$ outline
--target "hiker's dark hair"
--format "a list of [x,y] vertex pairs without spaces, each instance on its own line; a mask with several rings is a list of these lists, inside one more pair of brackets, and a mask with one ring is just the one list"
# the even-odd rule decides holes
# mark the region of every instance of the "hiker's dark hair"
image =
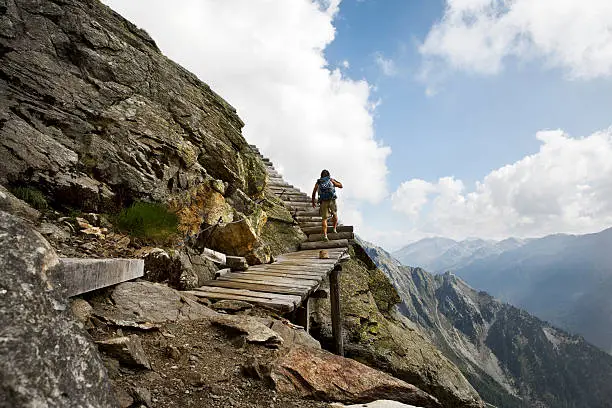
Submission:
[[321,178],[328,177],[330,177],[330,175],[329,171],[324,169],[325,170],[322,170],[321,174]]

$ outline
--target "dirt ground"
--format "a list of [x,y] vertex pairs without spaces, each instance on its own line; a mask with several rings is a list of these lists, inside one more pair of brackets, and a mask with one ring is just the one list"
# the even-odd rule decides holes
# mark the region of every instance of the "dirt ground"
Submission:
[[141,340],[145,353],[151,364],[152,370],[136,369],[120,366],[116,360],[105,358],[105,363],[122,407],[139,407],[143,405],[153,407],[212,407],[217,408],[234,407],[238,408],[271,407],[283,408],[287,407],[316,408],[329,407],[327,403],[301,399],[277,394],[266,380],[255,379],[243,373],[243,366],[255,361],[264,365],[274,359],[279,351],[259,345],[245,343],[244,338],[232,336],[219,327],[213,326],[206,320],[166,324],[158,330],[147,331],[119,329],[99,324],[89,331],[96,341],[110,336],[137,334]]

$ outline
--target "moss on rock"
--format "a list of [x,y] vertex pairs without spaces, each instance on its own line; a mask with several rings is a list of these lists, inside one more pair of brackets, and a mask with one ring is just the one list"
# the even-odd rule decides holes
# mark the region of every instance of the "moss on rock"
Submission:
[[[346,352],[347,356],[387,372],[416,386],[436,397],[446,406],[461,407],[479,407],[483,404],[478,395],[456,367],[422,334],[412,325],[395,312],[395,306],[400,300],[396,291],[381,270],[370,267],[361,259],[365,253],[356,244],[351,250],[352,259],[344,264],[340,277],[340,292]],[[328,299],[313,300],[313,317],[315,330],[319,330],[322,343],[331,343],[331,317]]]

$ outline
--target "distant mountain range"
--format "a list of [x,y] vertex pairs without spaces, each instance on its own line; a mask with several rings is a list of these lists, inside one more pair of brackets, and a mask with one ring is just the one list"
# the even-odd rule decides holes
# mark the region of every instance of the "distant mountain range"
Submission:
[[607,352],[612,354],[612,227],[599,233],[583,235],[569,235],[559,234],[537,239],[521,240],[512,238],[497,242],[477,239],[456,241],[445,238],[428,238],[409,245],[393,253],[404,265],[420,267],[435,273],[452,272],[477,289],[486,291],[497,298],[527,310],[538,317],[573,333],[580,334],[587,340]]
[[381,248],[362,242],[368,254],[393,282],[402,300],[399,310],[416,329],[428,335],[444,354],[456,364],[485,401],[500,408],[559,408],[595,408],[612,407],[612,357],[588,343],[584,339],[561,330],[519,309],[495,299],[485,292],[475,290],[458,277],[450,273],[434,275],[421,269],[404,266]]

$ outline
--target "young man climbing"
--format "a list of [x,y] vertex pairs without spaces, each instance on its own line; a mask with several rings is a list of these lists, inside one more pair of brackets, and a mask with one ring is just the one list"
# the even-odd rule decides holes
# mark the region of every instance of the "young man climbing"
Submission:
[[315,208],[315,196],[318,191],[318,200],[320,204],[320,215],[322,218],[322,225],[323,241],[329,241],[327,234],[328,222],[327,220],[330,214],[334,215],[332,219],[333,225],[333,233],[337,233],[337,226],[338,220],[336,200],[335,188],[343,188],[342,184],[336,180],[330,177],[330,174],[328,170],[323,170],[321,173],[321,177],[317,180],[312,193],[312,207]]

